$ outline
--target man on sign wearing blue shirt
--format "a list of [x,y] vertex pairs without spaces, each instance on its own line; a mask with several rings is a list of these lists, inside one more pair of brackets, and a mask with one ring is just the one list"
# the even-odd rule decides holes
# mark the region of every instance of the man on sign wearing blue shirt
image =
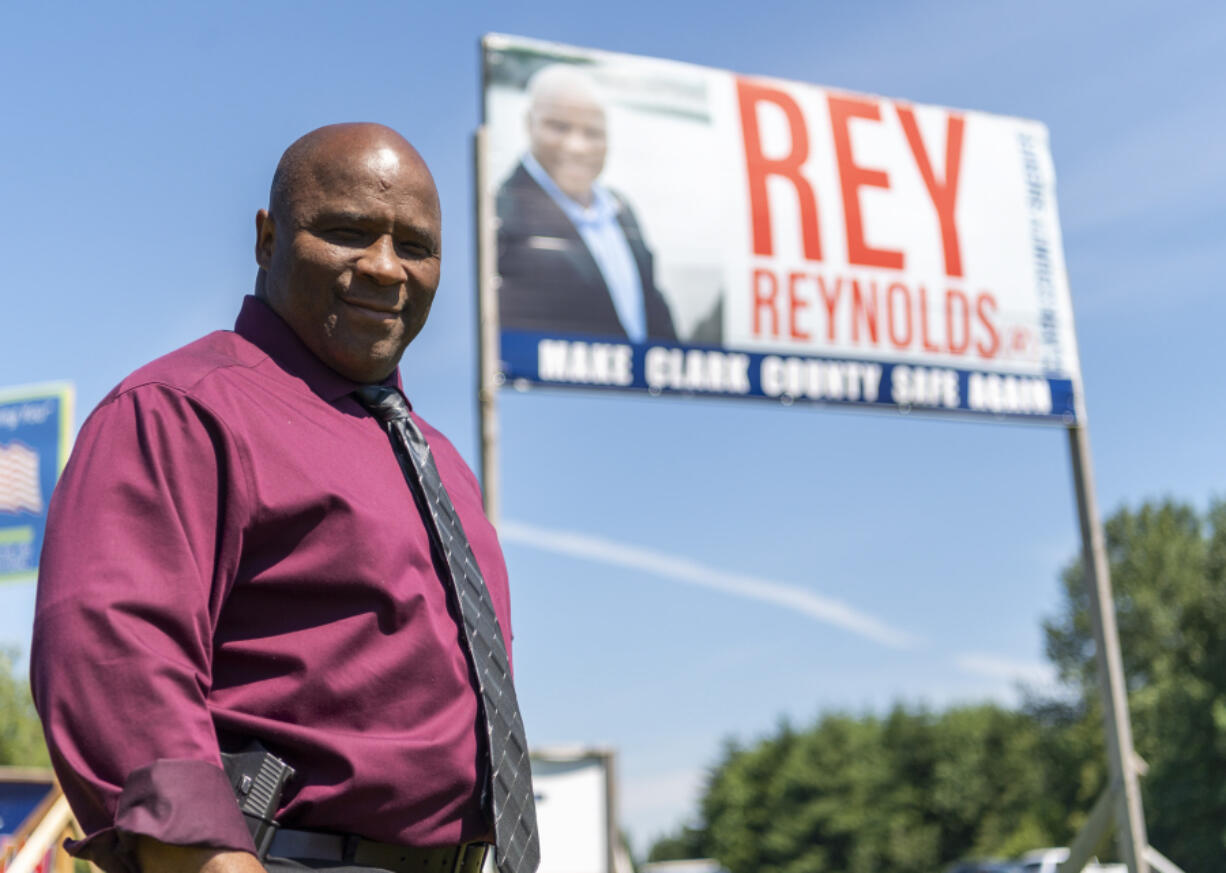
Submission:
[[643,343],[650,340],[677,341],[670,309],[654,282],[653,258],[626,199],[597,182],[604,165],[607,148],[606,112],[594,85],[584,72],[562,63],[541,69],[529,82],[529,151],[499,190],[497,208],[499,218],[498,259],[501,328],[579,334]]

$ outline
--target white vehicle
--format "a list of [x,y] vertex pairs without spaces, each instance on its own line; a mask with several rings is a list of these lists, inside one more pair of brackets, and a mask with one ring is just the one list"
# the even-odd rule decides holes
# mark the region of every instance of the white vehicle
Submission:
[[[1034,850],[1023,855],[1016,869],[1018,873],[1058,873],[1059,865],[1069,857],[1069,849],[1065,847],[1059,847]],[[1127,873],[1126,864],[1100,864],[1096,858],[1091,858],[1084,867],[1082,873]]]

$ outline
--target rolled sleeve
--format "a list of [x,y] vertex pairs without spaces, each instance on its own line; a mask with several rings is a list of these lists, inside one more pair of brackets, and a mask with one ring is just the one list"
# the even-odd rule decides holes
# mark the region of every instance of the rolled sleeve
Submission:
[[31,659],[32,686],[56,772],[87,837],[68,848],[108,870],[135,869],[132,836],[142,834],[168,843],[250,851],[254,849],[223,770],[207,700],[211,685],[213,633],[234,572],[241,541],[244,476],[235,443],[219,421],[181,391],[157,384],[130,389],[105,399],[83,427],[70,462],[52,498],[40,571]]
[[165,843],[252,852],[256,851],[226,775],[218,766],[195,760],[162,759],[130,773],[118,800],[114,825],[93,833],[81,841],[68,841],[67,846],[71,854],[90,860],[107,870],[137,872],[135,838],[147,835]]

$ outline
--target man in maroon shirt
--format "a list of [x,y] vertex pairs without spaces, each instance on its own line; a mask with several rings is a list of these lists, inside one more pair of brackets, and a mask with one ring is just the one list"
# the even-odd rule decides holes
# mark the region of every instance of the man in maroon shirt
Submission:
[[[285,828],[344,835],[341,846],[360,840],[415,849],[430,864],[492,838],[482,794],[487,777],[478,698],[455,612],[431,555],[429,536],[386,433],[351,393],[363,384],[400,386],[397,362],[426,320],[440,277],[440,206],[433,180],[417,151],[393,130],[367,123],[314,130],[288,148],[273,179],[269,208],[256,214],[257,289],[244,302],[233,331],[217,331],[136,371],[112,391],[86,421],[51,505],[40,577],[32,654],[32,684],[58,776],[87,836],[71,848],[110,871],[256,873],[263,869],[222,767],[219,753],[257,740],[296,769],[277,816]],[[475,555],[506,641],[511,637],[506,571],[495,533],[484,516],[476,480],[448,441],[415,414]],[[357,869],[329,850],[311,854],[313,867]]]

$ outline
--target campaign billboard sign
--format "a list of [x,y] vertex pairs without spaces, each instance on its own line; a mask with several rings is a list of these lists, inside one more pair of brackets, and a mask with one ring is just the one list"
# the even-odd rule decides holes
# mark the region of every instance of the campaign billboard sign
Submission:
[[497,228],[493,286],[499,325],[501,379],[510,383],[739,397],[1017,418],[1068,424],[1079,418],[1080,376],[1046,127],[1035,121],[910,102],[666,61],[493,35],[484,39],[484,201]]
[[55,383],[0,390],[0,582],[33,578],[37,571],[50,495],[67,460],[72,438],[73,390],[70,384]]

